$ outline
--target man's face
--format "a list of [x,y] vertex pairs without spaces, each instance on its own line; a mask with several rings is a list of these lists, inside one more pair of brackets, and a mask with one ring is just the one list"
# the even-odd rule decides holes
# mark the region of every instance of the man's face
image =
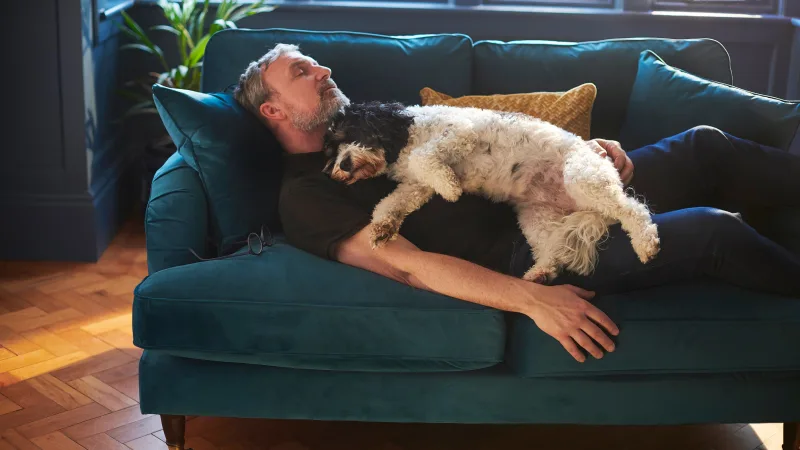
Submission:
[[329,122],[339,109],[349,104],[349,100],[337,86],[331,78],[331,69],[321,66],[313,59],[298,52],[291,52],[281,56],[268,66],[267,70],[262,72],[262,81],[271,87],[276,93],[268,103],[272,103],[272,107],[279,109],[292,123],[295,127],[303,131],[310,131],[321,125]]

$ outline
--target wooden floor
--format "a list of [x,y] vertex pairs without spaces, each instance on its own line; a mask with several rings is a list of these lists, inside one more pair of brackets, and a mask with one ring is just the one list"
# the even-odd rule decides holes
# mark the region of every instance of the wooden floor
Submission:
[[[166,449],[159,417],[140,414],[138,405],[138,359],[142,352],[132,345],[131,318],[132,289],[146,274],[146,258],[141,220],[131,221],[96,264],[0,262],[0,450],[74,450]],[[782,424],[741,424],[671,427],[503,426],[423,425],[251,420],[201,417],[188,420],[186,442],[196,450],[253,450],[258,449],[281,450],[476,450],[683,449],[746,450],[781,448]]]

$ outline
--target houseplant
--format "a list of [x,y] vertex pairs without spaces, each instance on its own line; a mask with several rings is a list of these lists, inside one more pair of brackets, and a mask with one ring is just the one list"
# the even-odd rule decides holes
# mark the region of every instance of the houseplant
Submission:
[[[222,29],[237,27],[236,23],[244,18],[275,10],[276,6],[266,5],[264,0],[240,2],[240,0],[222,0],[212,8],[207,0],[200,2],[196,0],[160,0],[156,2],[168,23],[149,27],[149,32],[173,34],[176,47],[177,61],[170,61],[161,46],[156,44],[163,36],[152,37],[126,12],[122,12],[124,20],[119,29],[133,41],[121,46],[119,50],[133,50],[150,54],[159,65],[159,71],[153,71],[125,83],[126,89],[119,93],[132,102],[122,119],[143,114],[157,114],[152,95],[152,85],[158,84],[176,88],[199,91],[202,65],[206,46],[211,36]],[[141,202],[146,203],[152,178],[155,172],[176,149],[167,132],[163,129],[161,134],[147,143],[142,156],[141,172]]]

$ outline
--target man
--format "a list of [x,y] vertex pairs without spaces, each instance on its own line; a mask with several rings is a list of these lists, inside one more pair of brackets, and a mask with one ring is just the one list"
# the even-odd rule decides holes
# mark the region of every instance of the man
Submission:
[[701,277],[711,277],[737,285],[785,295],[800,295],[800,258],[757,233],[736,215],[707,206],[736,203],[742,206],[800,206],[800,158],[705,127],[698,128],[626,154],[616,142],[598,139],[590,142],[599,153],[611,156],[624,182],[650,203],[660,232],[662,251],[650,264],[640,264],[620,226],[613,226],[603,246],[595,273],[587,277],[565,273],[548,286],[523,281],[519,278],[532,263],[532,254],[520,232],[510,207],[467,194],[453,204],[436,197],[405,220],[400,237],[382,248],[373,250],[369,243],[368,225],[374,204],[394,189],[395,183],[385,177],[362,180],[348,187],[322,174],[326,156],[321,152],[324,133],[334,113],[350,102],[332,80],[330,70],[300,52],[296,46],[280,44],[245,70],[234,93],[238,101],[264,122],[285,149],[285,173],[280,202],[280,212],[288,240],[297,247],[326,258],[378,273],[405,284],[495,308],[525,314],[543,331],[559,341],[578,362],[586,360],[581,348],[598,359],[615,348],[610,335],[618,335],[618,327],[589,301],[594,294],[634,289]]

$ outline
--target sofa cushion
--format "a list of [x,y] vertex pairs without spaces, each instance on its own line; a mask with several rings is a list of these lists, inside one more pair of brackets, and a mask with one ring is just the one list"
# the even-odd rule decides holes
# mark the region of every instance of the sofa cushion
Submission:
[[474,107],[506,112],[514,112],[526,114],[556,125],[585,139],[589,139],[591,132],[591,114],[597,91],[596,86],[590,83],[586,83],[575,87],[565,92],[538,92],[514,94],[470,95],[455,98],[447,94],[426,87],[420,93],[421,105],[445,105],[459,107]]
[[249,232],[256,231],[263,225],[275,232],[281,230],[277,210],[282,161],[276,139],[255,117],[238,104],[230,93],[209,94],[155,85],[153,89],[155,103],[162,120],[183,159],[198,173],[207,197],[219,253],[228,253],[235,242],[243,240]]
[[742,138],[785,150],[789,149],[800,124],[800,102],[792,102],[752,92],[726,84],[702,78],[667,64],[660,56],[652,51],[643,51],[639,59],[638,70],[629,103],[626,120],[621,132],[621,139],[633,148],[645,146],[700,125],[712,126]]
[[396,37],[376,34],[353,32],[308,31],[283,29],[247,30],[236,29],[219,31],[209,41],[205,54],[202,87],[203,92],[220,91],[237,82],[239,76],[251,61],[255,61],[277,43],[299,44],[300,51],[332,69],[332,77],[345,94],[354,102],[373,100],[394,100],[413,104],[419,102],[418,92],[426,86],[460,95],[468,94],[471,85],[472,41],[468,36],[460,34],[433,34]]
[[[474,46],[474,57],[473,94],[502,94],[541,91],[563,91],[584,83],[595,83],[598,91],[592,118],[592,137],[618,139],[636,74],[640,52],[649,49],[654,50],[670,64],[702,77],[726,83],[732,83],[732,77],[729,54],[719,42],[708,39],[694,39],[680,40],[653,38],[634,38],[575,43],[543,41],[477,41]],[[622,142],[625,149],[631,148],[626,142]]]
[[174,267],[150,275],[136,288],[133,311],[134,344],[142,348],[164,351],[174,355],[202,359],[309,369],[387,371],[451,371],[477,369],[494,365],[502,360],[505,343],[505,319],[499,311],[411,287],[367,271],[322,259],[294,248],[279,239],[259,255],[246,255]]
[[188,165],[180,153],[175,152],[156,173],[153,179],[151,191],[145,214],[145,228],[148,272],[153,273],[169,267],[197,262],[196,258],[188,249],[190,248],[200,255],[207,255],[208,211],[205,193],[197,171]]
[[582,364],[575,361],[556,340],[540,331],[528,318],[515,315],[509,318],[509,348],[506,360],[518,374],[528,377],[619,375],[694,373],[734,373],[754,371],[800,370],[800,352],[782,352],[779,356],[774,353],[778,342],[800,342],[800,298],[789,298],[755,292],[709,281],[699,281],[613,295],[598,296],[592,301],[620,327],[620,335],[615,337],[616,349],[598,360],[590,356]]

